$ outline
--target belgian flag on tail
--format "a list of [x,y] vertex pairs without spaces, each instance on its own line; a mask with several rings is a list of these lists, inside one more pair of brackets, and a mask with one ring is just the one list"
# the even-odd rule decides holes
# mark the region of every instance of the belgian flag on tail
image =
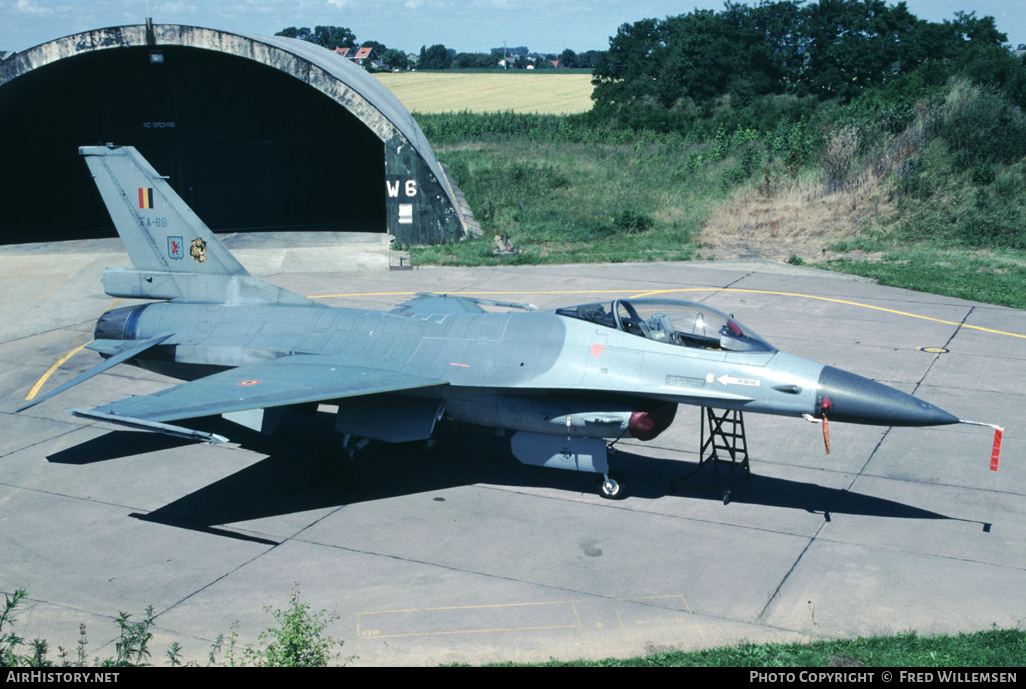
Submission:
[[150,209],[154,208],[153,201],[153,188],[138,188],[138,193],[139,209]]

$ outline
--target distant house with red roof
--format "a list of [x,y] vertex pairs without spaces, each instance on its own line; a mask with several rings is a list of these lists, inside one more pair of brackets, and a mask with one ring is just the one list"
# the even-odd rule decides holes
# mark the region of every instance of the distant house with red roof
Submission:
[[362,66],[369,61],[376,66],[380,65],[384,66],[381,62],[374,48],[369,46],[356,48],[342,47],[336,48],[333,52]]

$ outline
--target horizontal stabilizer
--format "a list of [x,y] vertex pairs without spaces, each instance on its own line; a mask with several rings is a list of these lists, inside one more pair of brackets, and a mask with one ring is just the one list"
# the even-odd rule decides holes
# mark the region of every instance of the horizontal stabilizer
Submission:
[[339,365],[335,358],[310,355],[295,355],[238,367],[149,395],[128,398],[97,408],[95,412],[147,421],[165,422],[244,410],[327,401],[336,399],[444,385],[446,381],[369,368]]
[[138,343],[133,346],[121,348],[118,352],[77,377],[42,396],[16,409],[16,413],[25,410],[57,395],[121,363],[138,355],[152,347],[161,343],[171,337],[173,333],[168,333]]
[[156,271],[144,271],[120,268],[107,268],[103,274],[104,292],[110,296],[120,298],[165,299],[196,303],[280,305],[284,304],[326,308],[326,306],[302,296],[248,275],[195,274],[184,276],[179,273]]

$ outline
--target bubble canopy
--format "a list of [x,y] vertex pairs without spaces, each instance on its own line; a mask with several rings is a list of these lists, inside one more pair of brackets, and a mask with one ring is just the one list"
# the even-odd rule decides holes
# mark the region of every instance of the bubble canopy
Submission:
[[591,322],[651,340],[677,346],[711,350],[774,352],[776,348],[752,331],[744,327],[730,316],[716,309],[698,303],[663,299],[618,299],[611,302],[592,303],[556,309],[555,314]]

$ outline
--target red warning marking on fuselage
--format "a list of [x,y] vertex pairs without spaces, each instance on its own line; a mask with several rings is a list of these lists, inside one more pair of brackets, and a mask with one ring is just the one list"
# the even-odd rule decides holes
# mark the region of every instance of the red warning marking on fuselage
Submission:
[[596,343],[590,345],[591,354],[593,358],[598,358],[603,352],[605,348],[605,345]]
[[258,380],[243,380],[238,383],[239,386],[251,386],[259,384],[262,381]]
[[450,362],[450,366],[454,366],[461,367],[469,368],[470,367],[468,364],[462,363]]

